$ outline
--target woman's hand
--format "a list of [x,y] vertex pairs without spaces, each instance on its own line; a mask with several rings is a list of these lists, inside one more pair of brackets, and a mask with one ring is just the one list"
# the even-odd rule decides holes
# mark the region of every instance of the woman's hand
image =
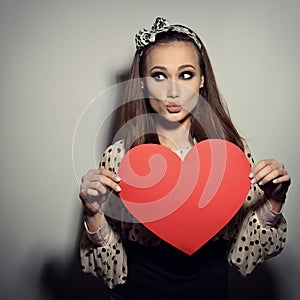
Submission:
[[105,169],[93,169],[88,171],[88,173],[81,178],[82,182],[80,188],[80,192],[79,196],[82,202],[84,209],[84,215],[88,224],[89,230],[94,231],[100,226],[101,222],[102,214],[100,210],[100,201],[105,199],[108,188],[120,193],[121,189],[118,183],[121,179],[114,173]]
[[264,192],[268,200],[271,202],[273,210],[280,211],[283,204],[286,198],[286,194],[288,190],[291,180],[283,164],[276,161],[272,159],[266,159],[260,161],[253,167],[249,177],[251,178],[251,183],[253,184],[257,183]]

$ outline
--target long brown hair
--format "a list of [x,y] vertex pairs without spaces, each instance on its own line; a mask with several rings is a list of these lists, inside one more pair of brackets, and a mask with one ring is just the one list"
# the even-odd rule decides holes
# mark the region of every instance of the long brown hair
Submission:
[[201,45],[201,51],[188,35],[174,31],[162,32],[157,34],[155,42],[151,43],[140,51],[136,51],[133,61],[126,90],[125,89],[124,101],[121,112],[125,145],[127,150],[139,144],[152,143],[160,144],[156,131],[154,121],[151,116],[152,110],[147,99],[144,94],[140,84],[141,80],[144,76],[145,62],[147,55],[154,47],[176,41],[180,41],[193,43],[198,51],[200,69],[201,73],[204,77],[204,85],[199,92],[199,100],[196,106],[191,113],[191,119],[190,136],[198,142],[206,139],[213,138],[225,139],[235,144],[244,151],[244,147],[242,139],[237,130],[233,124],[225,104],[222,100],[217,87],[213,70],[205,47],[199,38]]

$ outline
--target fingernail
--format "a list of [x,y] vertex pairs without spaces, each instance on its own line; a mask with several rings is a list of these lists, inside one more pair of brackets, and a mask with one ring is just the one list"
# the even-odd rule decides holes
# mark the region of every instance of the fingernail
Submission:
[[251,184],[255,184],[257,180],[255,179],[257,178],[253,178],[251,181]]
[[116,192],[120,192],[121,191],[121,187],[118,185],[116,185],[114,189],[115,189]]
[[262,180],[257,184],[260,186],[262,186],[264,183]]
[[115,177],[115,180],[119,182],[120,180],[121,182],[121,179],[117,174]]
[[277,178],[276,180],[275,178],[273,181],[274,184],[277,184],[278,182]]
[[253,178],[254,176],[254,172],[252,172],[249,174],[249,178]]

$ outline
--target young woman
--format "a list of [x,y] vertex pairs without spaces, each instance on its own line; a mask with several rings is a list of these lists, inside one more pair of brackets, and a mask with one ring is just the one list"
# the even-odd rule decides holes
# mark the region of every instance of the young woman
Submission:
[[[157,18],[151,30],[141,30],[136,36],[136,51],[131,70],[122,111],[124,137],[109,146],[103,155],[99,169],[89,171],[82,179],[80,195],[84,209],[85,225],[86,230],[82,236],[81,249],[81,259],[84,272],[103,278],[108,287],[114,290],[111,299],[181,299],[185,297],[196,299],[227,299],[227,281],[228,265],[232,265],[243,275],[251,273],[255,267],[266,259],[276,255],[283,249],[286,236],[286,222],[281,213],[282,208],[290,182],[290,177],[282,164],[272,159],[261,160],[255,165],[247,145],[234,126],[220,98],[210,61],[206,49],[199,37],[190,29],[182,25],[170,25],[164,18]],[[104,215],[99,203],[104,202],[107,194],[107,188],[117,195],[120,191],[118,169],[120,161],[128,150],[140,144],[151,143],[164,145],[175,152],[183,159],[194,144],[210,138],[224,139],[237,145],[247,156],[252,167],[250,176],[252,185],[242,207],[230,222],[213,238],[191,256],[187,255],[162,240],[139,223]],[[226,200],[230,202],[230,194]]]

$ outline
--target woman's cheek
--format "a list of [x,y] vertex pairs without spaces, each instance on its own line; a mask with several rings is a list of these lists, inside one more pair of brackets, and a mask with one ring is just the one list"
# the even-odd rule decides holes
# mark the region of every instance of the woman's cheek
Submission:
[[198,94],[197,94],[193,92],[186,95],[185,99],[188,99],[182,104],[184,105],[182,105],[185,110],[189,112],[191,112],[196,106],[199,98]]
[[147,81],[146,79],[146,89],[148,98],[152,98],[162,100],[166,99],[167,87],[166,83],[164,82],[157,82],[152,79],[148,79]]
[[163,114],[164,113],[163,109],[163,105],[162,101],[161,101],[156,98],[149,98],[149,102],[151,107],[155,112],[159,114]]

